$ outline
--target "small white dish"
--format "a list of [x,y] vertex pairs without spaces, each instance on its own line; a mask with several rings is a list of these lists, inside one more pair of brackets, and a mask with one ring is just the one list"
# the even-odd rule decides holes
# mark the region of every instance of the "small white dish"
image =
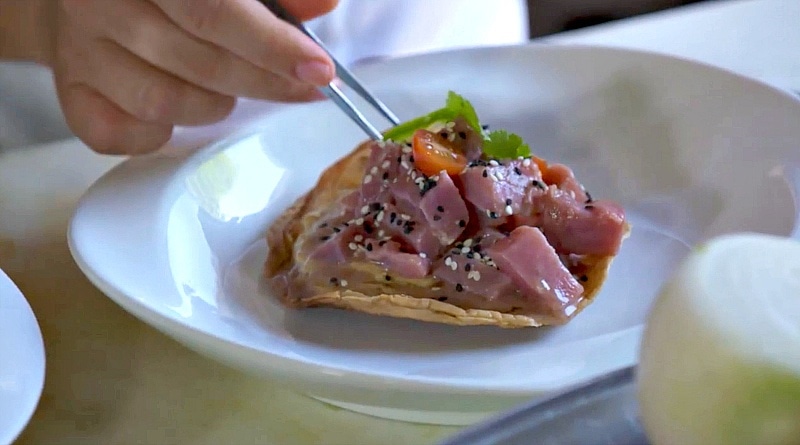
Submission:
[[619,200],[634,226],[597,301],[565,327],[520,330],[436,325],[327,309],[285,310],[263,288],[261,273],[266,251],[263,235],[271,220],[314,184],[320,172],[364,138],[359,129],[330,103],[277,106],[243,131],[193,154],[136,158],[121,164],[93,185],[77,207],[69,232],[70,247],[79,266],[100,289],[129,312],[194,349],[236,367],[284,381],[307,394],[345,408],[384,417],[439,424],[466,424],[535,396],[549,394],[634,363],[642,324],[658,288],[694,242],[721,233],[746,230],[789,235],[796,225],[800,153],[800,101],[765,84],[701,64],[643,52],[595,47],[530,45],[455,51],[386,61],[358,68],[358,77],[405,119],[440,106],[450,88],[472,101],[484,122],[520,133],[540,156],[569,165],[594,196]]
[[24,296],[4,272],[0,269],[0,444],[11,444],[27,425],[37,406],[43,389],[45,373],[45,356],[43,340],[37,321]]

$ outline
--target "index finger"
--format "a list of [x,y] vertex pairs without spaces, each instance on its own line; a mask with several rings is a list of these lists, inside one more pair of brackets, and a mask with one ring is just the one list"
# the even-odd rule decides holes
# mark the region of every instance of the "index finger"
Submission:
[[[334,66],[326,52],[294,26],[278,18],[257,0],[151,0],[176,24],[197,37],[215,44],[233,53],[259,67],[290,79],[321,86],[328,84],[335,76]],[[292,12],[302,14],[303,19],[318,12],[308,6],[314,4],[320,6],[320,14],[324,5],[335,6],[335,0],[307,2],[303,5],[296,1],[289,4],[284,0],[285,7]]]

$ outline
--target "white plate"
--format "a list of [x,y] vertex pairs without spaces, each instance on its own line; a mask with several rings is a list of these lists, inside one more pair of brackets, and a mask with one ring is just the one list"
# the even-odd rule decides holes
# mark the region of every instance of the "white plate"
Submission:
[[0,269],[0,444],[10,444],[21,433],[33,414],[42,393],[45,373],[45,355],[43,341],[37,321],[28,303],[13,282]]
[[788,235],[797,222],[794,175],[800,159],[800,103],[786,93],[721,70],[663,56],[617,49],[534,45],[457,51],[382,62],[359,69],[360,78],[405,119],[440,106],[449,88],[471,99],[485,123],[522,134],[541,156],[569,164],[594,196],[622,201],[634,226],[597,301],[566,327],[522,330],[445,326],[323,309],[296,311],[282,309],[265,291],[260,276],[266,250],[262,235],[272,219],[314,183],[320,171],[364,138],[357,128],[329,103],[276,107],[252,126],[191,156],[159,156],[129,160],[98,181],[81,201],[68,234],[76,261],[93,282],[126,310],[194,349],[239,368],[286,381],[306,393],[347,408],[386,417],[434,423],[466,424],[525,399],[561,389],[634,362],[642,323],[656,291],[692,243],[715,234],[743,229]]

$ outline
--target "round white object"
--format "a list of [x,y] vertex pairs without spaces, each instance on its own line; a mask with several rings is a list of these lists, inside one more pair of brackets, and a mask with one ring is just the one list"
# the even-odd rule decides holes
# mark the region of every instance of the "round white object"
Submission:
[[666,285],[653,307],[643,337],[638,379],[642,418],[646,431],[655,445],[773,444],[800,444],[800,242],[793,239],[761,234],[743,233],[718,237],[696,248]]

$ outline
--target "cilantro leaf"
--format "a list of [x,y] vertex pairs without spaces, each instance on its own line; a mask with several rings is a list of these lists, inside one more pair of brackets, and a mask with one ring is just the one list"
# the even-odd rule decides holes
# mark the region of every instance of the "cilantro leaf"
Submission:
[[430,113],[402,123],[384,132],[384,138],[387,139],[401,142],[409,138],[418,129],[427,128],[432,124],[438,122],[447,122],[452,121],[459,117],[463,117],[470,126],[476,131],[480,133],[481,128],[477,114],[471,103],[461,96],[452,91],[449,91],[445,106]]
[[483,147],[483,151],[487,156],[499,159],[511,159],[519,157],[528,157],[531,155],[530,148],[518,135],[502,130],[495,130],[487,134],[484,138]]
[[476,132],[481,133],[481,126],[476,111],[470,102],[463,97],[452,91],[449,91],[446,103],[446,108],[456,117],[460,116],[464,118],[468,125],[470,125]]

